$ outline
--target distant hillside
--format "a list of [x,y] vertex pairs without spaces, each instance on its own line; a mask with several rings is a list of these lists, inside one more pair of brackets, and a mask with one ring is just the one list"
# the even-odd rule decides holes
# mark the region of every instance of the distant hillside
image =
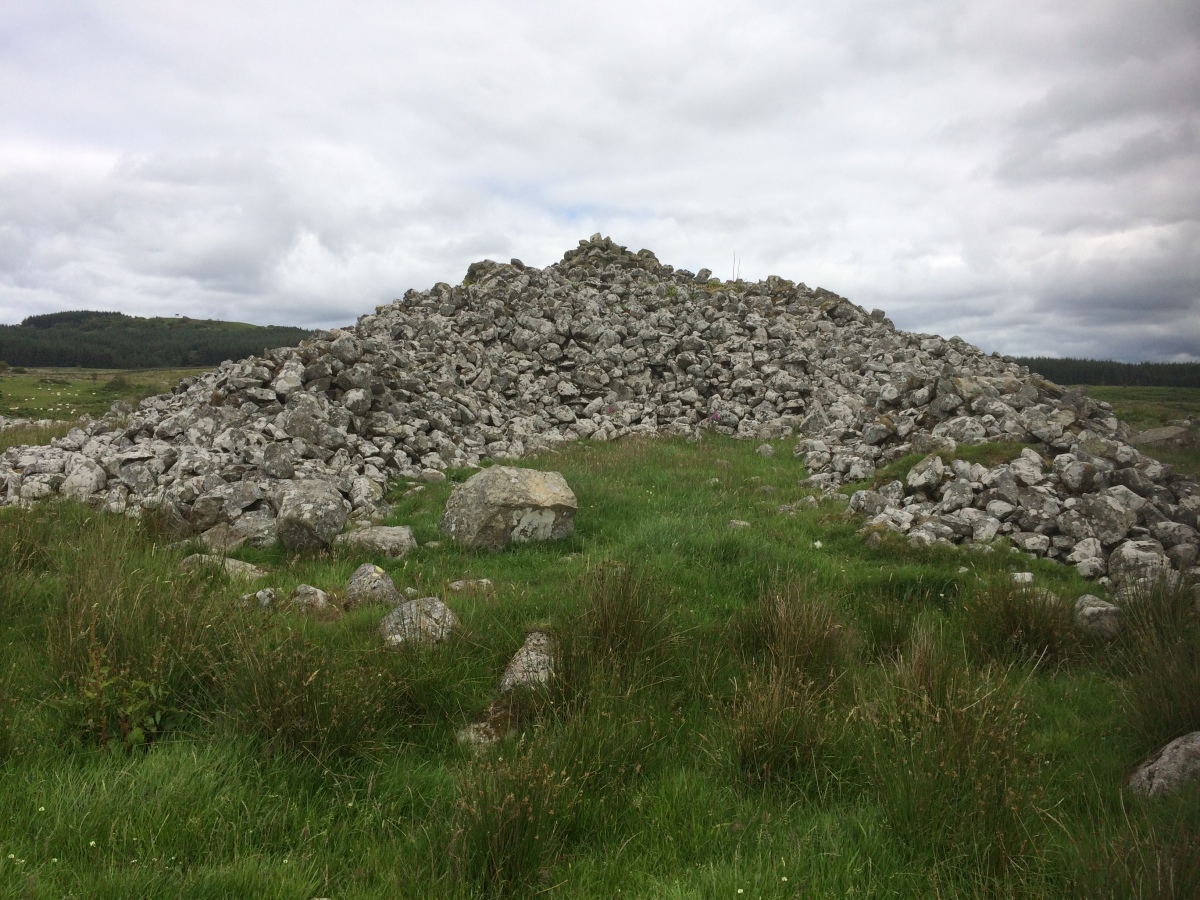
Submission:
[[0,359],[13,366],[40,366],[132,369],[186,367],[213,365],[227,359],[240,359],[268,348],[296,345],[311,333],[304,329],[278,326],[257,326],[243,323],[180,318],[145,318],[128,316],[117,312],[70,311],[29,317],[16,326],[0,325]]
[[1035,357],[1031,358],[1017,358],[1017,362],[1057,383],[1067,385],[1081,384],[1123,386],[1168,387],[1200,387],[1200,363],[1124,363],[1107,360]]

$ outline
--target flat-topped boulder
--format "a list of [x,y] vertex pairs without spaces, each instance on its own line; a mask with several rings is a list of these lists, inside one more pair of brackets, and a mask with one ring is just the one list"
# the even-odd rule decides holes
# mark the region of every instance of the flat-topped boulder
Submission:
[[453,490],[446,506],[438,528],[464,546],[481,549],[498,550],[510,544],[561,539],[572,534],[574,514],[579,507],[575,496],[561,473],[503,466],[495,466],[478,473]]

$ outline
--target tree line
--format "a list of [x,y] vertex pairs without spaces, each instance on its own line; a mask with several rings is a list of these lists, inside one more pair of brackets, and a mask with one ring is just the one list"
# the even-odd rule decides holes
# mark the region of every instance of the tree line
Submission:
[[1082,384],[1095,385],[1160,387],[1200,387],[1200,363],[1125,363],[1108,360],[1034,357],[1018,357],[1018,362],[1054,382],[1066,385]]
[[0,325],[0,360],[14,366],[74,367],[132,369],[198,367],[215,365],[226,359],[240,359],[273,347],[294,346],[311,334],[305,329],[188,318],[148,318],[128,316],[117,312],[69,311],[28,317],[18,325]]

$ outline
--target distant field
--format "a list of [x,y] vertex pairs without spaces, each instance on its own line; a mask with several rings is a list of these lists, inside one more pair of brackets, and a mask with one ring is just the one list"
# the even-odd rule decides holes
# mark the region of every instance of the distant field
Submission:
[[0,373],[0,415],[10,418],[48,418],[58,420],[74,420],[85,414],[98,417],[104,414],[115,400],[135,402],[147,396],[169,391],[182,379],[207,368],[131,370],[32,368],[22,373]]
[[[1088,386],[1089,395],[1099,400],[1111,403],[1117,416],[1136,430],[1141,431],[1189,419],[1200,424],[1200,388],[1134,387]],[[1200,428],[1194,423],[1189,429],[1189,435],[1183,444],[1165,444],[1143,445],[1139,448],[1148,455],[1174,466],[1180,473],[1200,476]]]

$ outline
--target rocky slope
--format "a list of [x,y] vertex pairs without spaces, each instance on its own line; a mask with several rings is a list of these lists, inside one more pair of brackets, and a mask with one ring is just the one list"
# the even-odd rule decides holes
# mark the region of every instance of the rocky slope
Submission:
[[877,468],[902,456],[988,441],[1027,442],[1038,448],[994,469],[931,456],[901,481],[854,495],[851,505],[873,528],[907,532],[913,541],[986,542],[1003,535],[1029,553],[1064,559],[1089,574],[1129,582],[1145,571],[1186,571],[1196,566],[1200,488],[1134,449],[1108,405],[1054,385],[1005,358],[987,354],[959,339],[898,332],[880,309],[868,312],[833,293],[773,276],[759,283],[723,283],[660,263],[650,251],[633,252],[596,235],[544,269],[485,261],[472,264],[463,283],[416,291],[361,318],[354,329],[319,334],[297,346],[230,363],[56,441],[51,447],[11,448],[0,460],[0,503],[24,504],[62,493],[129,516],[155,509],[201,535],[219,527],[222,547],[302,533],[304,544],[326,542],[349,520],[378,516],[388,482],[491,458],[508,460],[571,439],[609,440],[636,433],[713,431],[754,440],[800,436],[797,449],[819,490],[874,477]]

